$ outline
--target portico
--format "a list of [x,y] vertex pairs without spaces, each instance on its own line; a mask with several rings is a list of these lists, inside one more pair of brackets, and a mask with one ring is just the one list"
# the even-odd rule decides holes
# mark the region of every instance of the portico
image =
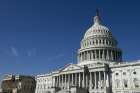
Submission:
[[[68,90],[72,87],[76,87],[85,89],[94,90],[102,90],[106,89],[107,85],[106,87],[107,84],[105,83],[108,82],[107,79],[108,75],[107,72],[106,72],[104,67],[100,68],[101,69],[96,69],[94,68],[90,69],[88,74],[87,75],[84,71],[84,69],[77,69],[77,66],[70,65],[67,67],[63,69],[65,70],[63,70],[58,74],[57,75],[52,77],[54,81],[52,82],[54,82],[54,86],[52,87],[57,87],[63,89],[68,89]],[[73,69],[70,69],[71,68]]]

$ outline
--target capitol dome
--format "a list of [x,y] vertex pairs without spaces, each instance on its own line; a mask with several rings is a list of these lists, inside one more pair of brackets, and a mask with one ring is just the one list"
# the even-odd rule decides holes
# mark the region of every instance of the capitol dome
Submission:
[[112,36],[111,32],[109,30],[105,25],[104,27],[101,23],[101,20],[99,14],[97,14],[94,18],[94,23],[86,32],[84,36],[84,38],[86,38],[94,36],[101,36],[99,35],[106,36]]
[[106,26],[102,25],[100,15],[99,17],[99,13],[97,10],[96,16],[94,18],[94,24],[86,31],[82,40],[81,39],[80,48],[78,51],[78,64],[81,65],[85,65],[95,63],[118,63],[122,62],[122,53],[121,49],[117,47],[117,41],[113,36],[110,30]]

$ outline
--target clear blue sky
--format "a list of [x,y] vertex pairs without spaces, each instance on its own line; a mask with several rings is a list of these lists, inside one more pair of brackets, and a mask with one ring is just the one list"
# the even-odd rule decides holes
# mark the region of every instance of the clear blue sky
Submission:
[[80,42],[86,30],[90,27],[92,23],[92,19],[95,14],[96,7],[101,10],[101,15],[103,22],[106,26],[110,28],[114,36],[119,42],[119,46],[123,51],[123,56],[124,60],[133,61],[131,60],[136,60],[140,59],[140,1],[138,0],[78,0],[0,0],[0,76],[7,73],[32,74],[34,75],[42,73],[47,73],[47,72],[62,66],[68,63],[76,63],[76,54],[77,50],[80,46]]

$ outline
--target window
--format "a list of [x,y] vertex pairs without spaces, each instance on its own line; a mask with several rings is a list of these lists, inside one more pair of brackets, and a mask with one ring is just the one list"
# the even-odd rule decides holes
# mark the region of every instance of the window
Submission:
[[119,75],[117,72],[116,75]]
[[126,75],[126,72],[123,72],[123,75]]
[[128,87],[128,80],[124,79],[123,81],[125,89],[126,88]]
[[133,73],[134,74],[136,74],[135,70]]
[[139,86],[138,79],[136,78],[134,78],[133,81],[135,88],[139,88]]

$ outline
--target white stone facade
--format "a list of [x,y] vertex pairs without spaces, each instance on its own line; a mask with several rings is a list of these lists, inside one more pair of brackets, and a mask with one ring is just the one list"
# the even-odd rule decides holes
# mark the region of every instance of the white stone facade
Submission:
[[122,61],[122,53],[121,49],[117,47],[118,42],[117,41],[112,35],[112,34],[108,28],[102,25],[98,11],[95,17],[94,18],[94,23],[86,32],[81,42],[81,46],[79,50],[78,49],[77,60],[77,64],[71,64],[67,65],[62,68],[57,70],[57,71],[50,72],[49,74],[38,75],[36,79],[37,81],[36,89],[36,93],[140,93],[140,61],[129,62],[127,63]]

